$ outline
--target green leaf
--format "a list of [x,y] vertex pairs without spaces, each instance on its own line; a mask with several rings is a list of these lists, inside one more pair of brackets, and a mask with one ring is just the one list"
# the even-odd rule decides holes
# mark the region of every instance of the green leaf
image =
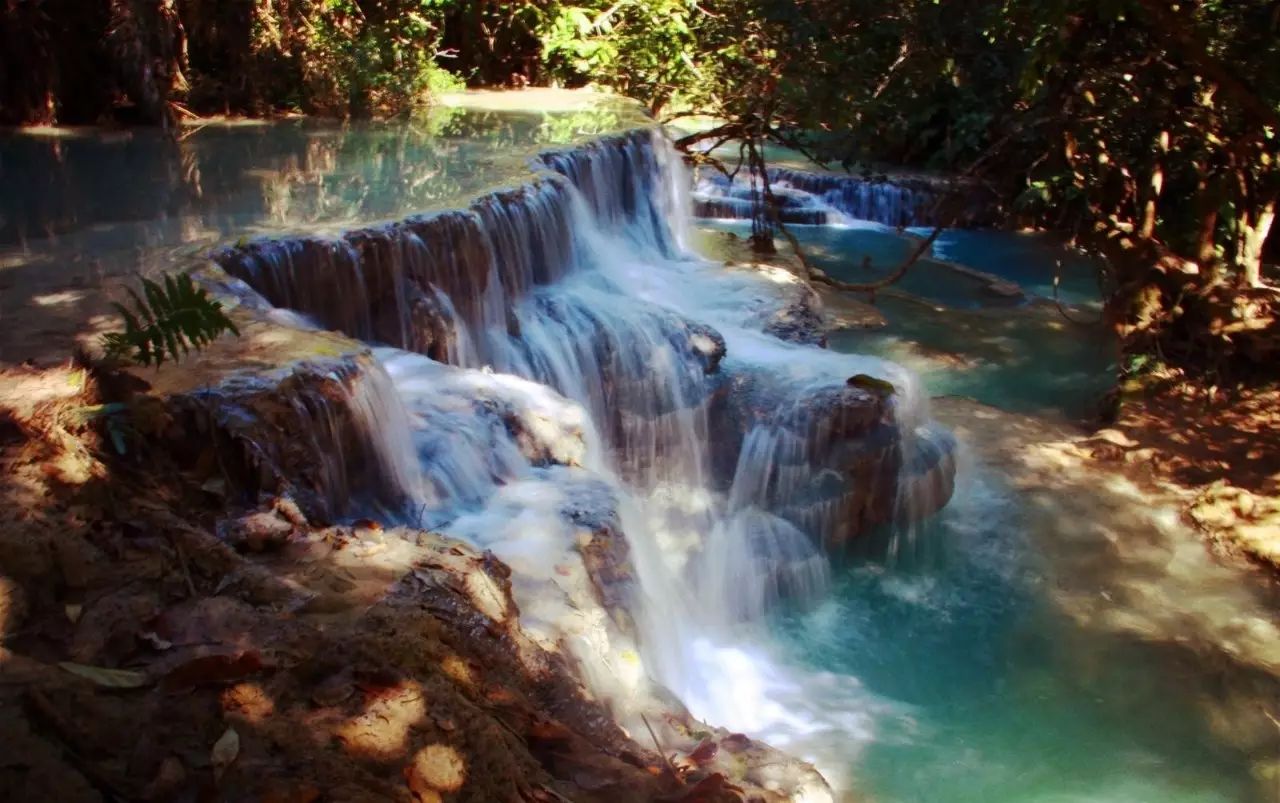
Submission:
[[59,666],[66,671],[88,680],[103,688],[129,689],[140,688],[147,685],[151,681],[145,673],[139,671],[114,669],[86,665],[70,662],[60,662]]
[[127,291],[135,310],[119,303],[114,306],[124,320],[124,331],[103,335],[103,346],[108,355],[119,358],[129,357],[136,364],[160,366],[167,359],[177,362],[193,350],[199,351],[225,332],[238,336],[239,331],[218,302],[210,298],[206,290],[197,286],[188,274],[165,274],[159,282],[143,277],[141,295],[131,288]]

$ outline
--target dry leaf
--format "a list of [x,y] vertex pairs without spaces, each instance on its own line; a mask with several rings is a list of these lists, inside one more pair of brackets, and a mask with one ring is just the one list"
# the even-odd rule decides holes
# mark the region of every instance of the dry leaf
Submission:
[[148,684],[149,678],[145,673],[131,670],[124,670],[90,666],[71,662],[60,662],[59,666],[63,669],[80,677],[87,679],[101,687],[124,689],[140,688]]
[[83,611],[83,605],[77,604],[69,604],[65,606],[65,612],[68,619],[72,624],[77,623],[80,618]]
[[234,762],[238,755],[240,747],[240,740],[238,734],[233,728],[229,727],[217,741],[212,748],[210,760],[213,770],[215,780],[219,780],[228,767]]
[[701,742],[688,756],[690,760],[698,764],[704,764],[715,758],[719,750],[719,746],[716,741],[708,737]]

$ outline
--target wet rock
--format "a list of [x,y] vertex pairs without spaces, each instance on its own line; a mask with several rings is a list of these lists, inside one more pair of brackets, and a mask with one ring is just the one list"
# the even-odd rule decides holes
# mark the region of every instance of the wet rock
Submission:
[[702,360],[704,373],[710,375],[718,372],[720,364],[726,353],[726,346],[723,336],[712,327],[691,321],[686,323],[688,334],[688,342],[690,350]]
[[828,387],[809,394],[798,404],[799,408],[783,425],[797,434],[807,439],[812,453],[830,451],[836,443],[867,435],[875,427],[890,418],[890,408],[883,393],[869,391],[861,387],[847,385],[843,387]]
[[884,397],[894,394],[897,390],[892,383],[882,379],[864,374],[858,374],[846,380],[846,385],[871,392]]
[[622,621],[629,622],[628,606],[634,591],[635,577],[630,558],[630,550],[617,511],[617,498],[607,485],[598,482],[574,484],[570,490],[562,512],[580,528],[576,544],[598,602]]
[[392,223],[352,230],[331,238],[310,236],[246,241],[213,253],[213,259],[230,275],[242,281],[275,306],[295,310],[330,328],[360,339],[380,341],[437,358],[445,357],[456,338],[456,317],[473,328],[480,325],[492,276],[501,280],[505,313],[536,285],[551,282],[565,274],[574,264],[574,242],[570,234],[570,201],[562,180],[543,179],[476,199],[468,209],[413,216]]
[[[853,382],[804,392],[758,376],[735,376],[719,391],[710,415],[713,466],[717,476],[735,478],[752,489],[758,504],[772,510],[819,541],[835,547],[897,518],[918,519],[938,511],[950,498],[954,480],[954,442],[946,433],[906,431],[898,424],[896,394],[890,383],[875,377],[852,377]],[[739,464],[744,447],[753,449],[746,466]]]
[[412,280],[405,280],[400,304],[382,305],[374,324],[374,331],[378,341],[396,344],[405,349],[428,356],[442,362],[448,362],[457,340],[454,322],[444,306],[445,302],[435,294],[424,291],[421,285]]
[[558,465],[581,466],[586,458],[586,447],[579,408],[564,399],[563,415],[555,415],[554,411],[543,406],[535,407],[525,404],[514,398],[489,398],[482,401],[483,406],[501,419],[523,456],[536,466]]
[[[322,358],[256,374],[231,373],[214,386],[196,388],[168,398],[176,424],[167,435],[169,449],[180,462],[201,471],[218,471],[226,483],[230,503],[256,501],[260,496],[290,496],[302,517],[315,521],[332,521],[362,502],[398,503],[403,497],[396,462],[403,446],[379,440],[372,417],[400,408],[386,375],[368,354],[357,353]],[[238,542],[245,547],[277,545],[283,535],[283,525],[265,518],[256,520]]]
[[295,527],[304,528],[310,524],[304,513],[293,499],[287,495],[282,495],[272,500],[272,510]]
[[821,301],[815,291],[807,288],[800,296],[770,316],[764,327],[765,332],[788,342],[827,347],[827,329],[826,320],[823,314]]

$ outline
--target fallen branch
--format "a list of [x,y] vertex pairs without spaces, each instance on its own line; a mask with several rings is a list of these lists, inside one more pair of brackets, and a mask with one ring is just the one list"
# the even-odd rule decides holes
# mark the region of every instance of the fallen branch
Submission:
[[871,293],[894,284],[901,280],[915,263],[926,254],[945,228],[944,224],[938,224],[926,238],[921,239],[916,248],[890,273],[876,281],[864,283],[852,283],[830,278],[824,274],[816,276],[810,270],[810,279],[833,287],[842,291]]
[[677,771],[674,765],[666,755],[652,727],[644,714],[642,712],[640,716],[654,743],[657,751],[659,755],[662,759],[667,769],[671,774],[672,778],[678,782],[682,781],[681,775]]
[[1061,273],[1062,261],[1059,259],[1055,261],[1055,270],[1053,280],[1053,300],[1058,311],[1063,318],[1070,323],[1081,326],[1095,326],[1102,321],[1089,322],[1073,318],[1067,311],[1060,299],[1059,288],[1061,277]]
[[674,147],[686,153],[694,145],[706,139],[718,139],[723,137],[725,141],[740,137],[746,132],[744,126],[740,123],[726,123],[707,130],[696,132],[677,139],[673,143]]

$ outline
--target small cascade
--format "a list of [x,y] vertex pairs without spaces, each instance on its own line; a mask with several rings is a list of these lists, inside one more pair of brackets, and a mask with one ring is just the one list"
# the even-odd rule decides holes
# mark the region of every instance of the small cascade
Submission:
[[[932,431],[914,379],[892,364],[783,341],[764,332],[775,314],[794,300],[780,276],[726,272],[685,252],[682,226],[688,215],[687,181],[661,131],[643,130],[539,155],[530,186],[484,197],[464,211],[421,216],[333,237],[250,242],[219,252],[217,262],[275,304],[289,306],[320,324],[389,347],[375,352],[393,382],[400,411],[388,410],[373,452],[382,456],[377,476],[410,498],[399,514],[416,525],[443,530],[494,551],[509,566],[523,619],[550,644],[568,643],[585,677],[629,727],[668,690],[709,721],[783,740],[796,721],[746,698],[772,692],[749,683],[787,675],[762,655],[750,673],[725,674],[717,661],[757,635],[761,621],[780,600],[819,600],[828,586],[826,551],[900,515],[927,515],[945,503],[950,491],[950,440]],[[867,388],[850,379],[868,374],[884,380]]]
[[623,237],[641,249],[670,259],[684,256],[687,185],[679,179],[678,158],[664,140],[660,131],[642,129],[597,140],[565,150],[543,152],[538,159],[549,169],[567,178],[585,200],[594,224],[602,231],[616,237]]
[[893,414],[892,399],[848,386],[820,388],[814,392],[771,401],[773,394],[741,394],[739,403],[757,407],[764,403],[774,408],[748,431],[738,455],[729,496],[731,510],[753,505],[772,511],[832,548],[892,519],[894,494],[900,465],[898,445],[902,438]]
[[703,484],[705,470],[702,458],[687,445],[706,441],[706,410],[724,345],[717,331],[637,300],[620,305],[617,291],[590,277],[582,277],[560,284],[554,293],[540,294],[516,312],[519,336],[508,336],[504,344],[494,346],[496,369],[541,381],[587,407],[623,476],[646,487],[656,486],[678,461],[678,478]]
[[[768,171],[771,191],[778,205],[778,214],[783,223],[818,225],[841,222],[848,219],[871,222],[894,227],[928,226],[937,223],[933,208],[939,193],[924,181],[871,180],[849,175],[804,172],[783,167],[770,167]],[[748,219],[752,218],[753,190],[743,179],[733,181],[720,174],[705,171],[700,175],[695,198],[695,212],[699,217],[722,219]]]
[[[323,522],[369,509],[399,510],[421,493],[424,478],[418,457],[400,435],[410,426],[399,392],[379,363],[366,355],[354,354],[319,363],[300,363],[279,374],[234,377],[214,387],[197,389],[174,400],[183,430],[213,433],[212,456],[232,487],[239,489],[251,500],[263,493],[292,495],[308,514]],[[192,462],[204,457],[191,455]]]
[[413,217],[393,223],[347,232],[335,238],[312,236],[254,241],[215,253],[214,258],[229,274],[245,281],[273,303],[306,314],[322,325],[362,339],[416,351],[442,361],[477,365],[483,359],[471,334],[507,326],[514,306],[536,286],[551,283],[574,270],[577,258],[571,215],[572,198],[565,179],[549,175],[522,187],[489,195],[475,201],[469,209]]

